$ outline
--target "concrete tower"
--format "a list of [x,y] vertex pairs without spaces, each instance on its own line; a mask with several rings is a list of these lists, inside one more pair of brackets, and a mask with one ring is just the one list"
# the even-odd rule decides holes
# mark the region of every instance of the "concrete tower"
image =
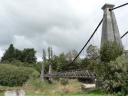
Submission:
[[105,4],[102,8],[104,12],[103,18],[102,33],[101,41],[101,45],[102,47],[104,43],[108,41],[113,42],[115,42],[123,48],[122,42],[120,36],[118,26],[116,20],[116,18],[113,11],[108,10],[111,9],[115,6],[110,4]]

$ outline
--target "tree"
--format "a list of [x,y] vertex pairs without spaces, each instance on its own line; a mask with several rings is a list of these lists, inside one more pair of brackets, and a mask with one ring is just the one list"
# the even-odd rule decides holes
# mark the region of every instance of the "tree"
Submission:
[[102,46],[100,51],[101,59],[102,62],[110,62],[111,60],[115,60],[117,57],[122,55],[123,51],[123,49],[115,42],[106,42],[106,44],[105,42],[103,46]]
[[77,56],[78,52],[76,50],[73,50],[69,51],[66,55],[66,59],[70,62]]
[[22,51],[18,49],[15,49],[15,59],[21,61],[22,57]]
[[12,87],[17,86],[21,86],[27,81],[30,79],[35,79],[39,77],[39,73],[35,70],[33,68],[23,67],[18,67],[8,64],[0,64],[0,85],[4,86],[8,86]]
[[103,82],[103,88],[108,92],[114,92],[118,93],[116,92],[121,92],[122,96],[126,96],[127,93],[128,95],[128,61],[127,59],[128,57],[124,56],[122,56],[118,57],[115,61],[110,61],[112,62],[108,63],[107,68],[107,72],[106,70],[104,75]]
[[95,46],[91,45],[87,48],[86,53],[87,53],[86,58],[82,59],[80,64],[80,68],[85,69],[83,70],[88,70],[94,72],[96,71],[96,67],[99,59],[99,55],[100,56],[98,48]]
[[117,43],[113,42],[106,42],[101,48],[100,55],[101,53],[101,59],[102,63],[98,71],[97,77],[98,76],[99,76],[101,80],[103,85],[101,86],[106,90],[104,91],[111,92],[119,92],[124,91],[124,96],[126,95],[126,92],[128,92],[128,90],[125,89],[128,89],[128,81],[127,83],[128,77],[128,68],[127,66],[128,62],[126,62],[127,58],[128,57],[123,58],[118,56],[121,56],[123,52],[123,50]]
[[1,57],[1,62],[7,62],[5,61],[11,62],[14,58],[15,60],[15,54],[16,56],[15,52],[16,52],[14,47],[13,44],[10,44],[9,48],[6,50],[2,58]]
[[69,51],[66,55],[66,60],[68,61],[67,65],[67,69],[70,70],[78,69],[80,64],[79,65],[80,61],[80,60],[79,56],[74,62],[72,62],[78,54],[79,53],[75,50],[73,50]]
[[87,51],[87,58],[95,60],[98,59],[99,55],[100,56],[98,48],[95,46],[91,45],[87,48],[86,53]]
[[89,67],[90,62],[88,58],[83,58],[85,59],[81,59],[80,65],[80,69],[84,70],[88,70],[88,65]]
[[21,62],[30,63],[36,63],[36,55],[35,57],[36,50],[35,52],[34,48],[27,48],[22,51],[18,49],[14,48],[13,44],[10,44],[9,48],[6,50],[2,58],[1,57],[1,62],[9,62],[10,63],[16,60]]
[[35,57],[36,50],[35,52],[34,48],[27,48],[23,50],[22,53],[22,57],[21,61],[23,62],[30,63],[36,63],[36,55]]
[[68,70],[68,66],[69,68],[68,64],[68,60],[67,62],[66,57],[64,53],[62,53],[56,58],[57,60],[57,71],[64,71]]

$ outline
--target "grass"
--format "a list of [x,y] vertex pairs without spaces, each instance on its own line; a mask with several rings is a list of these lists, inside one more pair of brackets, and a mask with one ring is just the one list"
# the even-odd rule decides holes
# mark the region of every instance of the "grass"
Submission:
[[[81,83],[76,80],[70,80],[68,84],[64,86],[65,85],[63,85],[58,81],[59,82],[55,82],[51,84],[50,84],[47,82],[43,82],[39,80],[31,80],[29,81],[21,88],[25,90],[26,94],[26,96],[111,96],[113,95],[108,95],[98,90],[87,92],[85,92],[81,91]],[[21,89],[18,87],[12,88],[4,87],[0,87],[0,89],[4,90],[7,89]],[[0,96],[4,96],[2,90],[0,93]]]
[[0,96],[4,96],[4,94],[2,93],[0,93]]
[[63,85],[59,82],[55,82],[52,84],[47,83],[49,82],[42,82],[38,80],[35,81],[34,79],[34,81],[30,81],[23,87],[27,89],[26,93],[27,92],[26,96],[111,96],[113,95],[108,95],[98,90],[87,92],[85,92],[81,91],[81,83],[76,80],[69,80],[69,83],[66,85],[65,86]]
[[[82,93],[77,93],[63,94],[55,94],[51,95],[41,94],[29,93],[30,94],[26,94],[26,96],[111,96],[113,95],[102,94],[98,94],[92,93],[88,94],[84,93],[86,94]],[[2,93],[0,93],[0,96],[4,96],[4,94]]]
[[25,95],[28,96],[113,96],[115,95],[110,95],[103,93],[97,93],[93,92],[95,93],[91,92],[93,93],[72,93],[58,94],[54,94],[50,95],[44,94],[36,94],[32,93]]

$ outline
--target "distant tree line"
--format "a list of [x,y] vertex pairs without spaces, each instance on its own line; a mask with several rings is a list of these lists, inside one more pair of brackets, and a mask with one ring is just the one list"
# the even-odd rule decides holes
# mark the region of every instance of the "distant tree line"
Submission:
[[21,86],[26,82],[31,79],[34,79],[39,78],[40,74],[39,73],[39,69],[38,71],[39,66],[35,63],[37,62],[36,59],[35,53],[37,52],[33,49],[35,48],[28,48],[21,50],[17,49],[12,45],[14,44],[10,44],[9,48],[6,50],[2,58],[1,57],[0,72],[0,85],[5,86]]
[[22,50],[17,49],[12,45],[14,44],[10,44],[9,48],[6,50],[2,58],[1,59],[1,63],[14,64],[12,65],[20,66],[33,67],[38,71],[41,73],[42,67],[42,63],[44,68],[45,73],[48,73],[50,67],[51,69],[50,70],[58,72],[62,71],[75,70],[89,70],[93,71],[95,70],[95,66],[99,57],[99,51],[97,47],[92,45],[89,46],[86,51],[87,51],[87,54],[86,58],[81,59],[80,57],[77,58],[75,62],[71,63],[74,58],[75,58],[78,53],[76,50],[70,50],[69,52],[65,53],[63,53],[63,52],[58,55],[55,55],[53,50],[52,47],[48,47],[47,50],[43,49],[42,56],[43,61],[41,62],[37,62],[36,59],[37,61],[36,55],[35,57],[36,52],[34,48],[26,48]]
[[1,59],[2,64],[4,62],[11,62],[15,60],[16,60],[27,63],[36,63],[36,55],[35,57],[36,50],[35,52],[34,48],[27,48],[23,50],[16,49],[13,45],[14,44],[10,44],[9,48],[6,50],[2,58]]
[[[86,50],[91,50],[89,51],[87,52],[88,56],[87,57],[82,59],[79,57],[77,58],[75,62],[71,63],[73,59],[77,56],[78,52],[76,50],[72,50],[66,53],[62,53],[57,56],[58,55],[52,55],[50,59],[49,57],[49,53],[50,51],[43,50],[43,54],[42,59],[43,57],[43,61],[42,63],[44,64],[45,68],[45,72],[48,72],[49,67],[50,63],[52,66],[52,70],[58,72],[64,71],[79,70],[88,70],[95,71],[92,69],[95,69],[90,67],[94,65],[95,65],[96,62],[94,62],[98,59],[99,53],[98,48],[95,47],[97,46],[90,45],[90,47]],[[89,52],[92,51],[94,52]]]

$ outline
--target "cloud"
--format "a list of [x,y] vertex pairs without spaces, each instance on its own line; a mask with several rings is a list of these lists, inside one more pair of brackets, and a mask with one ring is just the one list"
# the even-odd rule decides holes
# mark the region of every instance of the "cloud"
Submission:
[[[97,1],[91,0],[87,1],[83,0],[0,0],[0,49],[4,51],[8,47],[10,43],[13,43],[16,48],[22,49],[28,47],[28,48],[32,47],[36,49],[37,51],[37,57],[41,59],[42,49],[47,49],[48,46],[52,46],[54,51],[54,54],[58,54],[62,52],[66,52],[72,49],[76,49],[78,51],[81,49],[91,34],[102,17],[103,12],[101,9],[105,2],[112,3],[116,5],[119,5],[127,2],[127,0],[101,0]],[[125,33],[127,30],[128,20],[124,18],[128,15],[127,10],[128,6],[121,9],[115,10],[115,12],[117,19],[121,35]],[[100,44],[101,28],[100,28],[93,39],[89,42],[98,45]]]

